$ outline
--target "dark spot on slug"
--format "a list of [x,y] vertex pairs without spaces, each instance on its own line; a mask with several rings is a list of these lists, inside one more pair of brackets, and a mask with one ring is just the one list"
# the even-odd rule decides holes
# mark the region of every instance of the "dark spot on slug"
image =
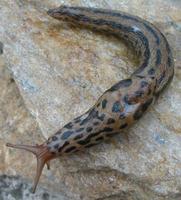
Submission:
[[98,124],[99,126],[99,122],[94,122],[93,125],[97,126]]
[[97,109],[100,105],[100,104],[99,102],[97,105]]
[[135,95],[136,98],[142,97],[144,95],[144,91],[139,90],[137,91],[136,91],[134,95]]
[[81,120],[81,116],[78,117],[74,119],[74,123],[79,123]]
[[165,77],[165,70],[161,75],[157,81],[157,83],[159,86]]
[[152,33],[156,40],[157,45],[161,44],[160,43],[160,39],[158,35],[154,29],[149,25],[145,22],[143,23],[145,27],[146,27],[148,31]]
[[133,118],[136,120],[140,119],[140,118],[143,114],[148,108],[152,102],[153,100],[153,98],[148,99],[145,103],[144,103],[140,105],[135,113],[134,112]]
[[163,34],[161,33],[164,39],[166,44],[166,48],[168,53],[168,58],[167,62],[169,67],[171,67],[173,63],[173,59],[171,49],[168,43],[168,42]]
[[89,143],[90,143],[90,139],[84,139],[86,140],[81,140],[77,142],[77,143],[81,145],[85,145]]
[[148,92],[148,97],[151,93],[152,91],[149,87]]
[[153,101],[153,98],[151,98],[147,100],[142,106],[142,112],[145,112]]
[[141,107],[139,107],[133,115],[134,120],[136,120],[140,119],[143,114],[142,109],[141,111]]
[[161,89],[161,90],[155,92],[154,94],[156,97],[157,98],[162,91],[169,85],[173,78],[174,74],[173,72],[169,77],[167,84],[164,85]]
[[148,75],[154,75],[155,74],[155,70],[156,69],[152,68],[148,70]]
[[100,141],[104,139],[105,138],[101,136],[97,138],[96,137],[96,141]]
[[98,119],[99,112],[95,110],[95,108],[91,109],[93,110],[90,110],[89,114],[85,119],[81,121],[80,125],[82,125],[86,124],[89,120],[94,118],[97,117]]
[[107,124],[111,124],[115,123],[115,120],[113,118],[109,118],[107,122]]
[[65,153],[68,153],[73,151],[78,147],[75,146],[74,146],[67,148],[65,151]]
[[91,20],[85,17],[82,17],[81,20],[82,21],[85,23],[85,22],[89,22]]
[[69,129],[70,129],[74,126],[73,125],[71,122],[67,124],[63,127]]
[[135,33],[137,36],[138,34],[138,36],[142,43],[145,47],[145,50],[143,56],[144,54],[143,63],[141,65],[133,74],[138,76],[148,65],[148,64],[150,57],[150,52],[148,39],[146,37],[142,32],[139,31]]
[[136,75],[135,73],[135,76],[141,79],[145,78],[145,76],[143,75]]
[[102,109],[105,109],[106,108],[107,100],[105,98],[102,102]]
[[107,127],[105,128],[104,128],[102,132],[109,132],[113,131],[113,128]]
[[128,94],[126,95],[125,95],[123,99],[126,104],[131,105],[134,103],[131,101],[131,99]]
[[83,134],[78,134],[80,135],[75,136],[74,140],[77,140],[82,138],[83,136]]
[[64,140],[71,136],[74,132],[72,131],[66,131],[62,134],[61,139]]
[[92,138],[96,137],[97,136],[102,132],[100,131],[93,133],[89,135],[86,139],[89,140]]
[[102,132],[112,132],[113,130],[113,128],[107,127],[105,127],[105,128],[97,132],[90,134],[86,139],[78,141],[77,143],[81,145],[85,145],[89,143],[90,143],[92,137],[93,138],[97,136]]
[[78,119],[73,122],[78,123],[81,121],[81,120],[82,119]]
[[113,112],[117,112],[115,113],[120,112],[121,108],[121,105],[119,101],[117,101],[113,104],[112,111]]
[[84,128],[80,128],[76,130],[76,132],[80,132],[84,130]]
[[91,127],[87,127],[86,130],[88,132],[90,132],[94,129]]
[[97,119],[101,120],[102,122],[104,120],[105,114],[101,114],[101,116],[97,115]]
[[143,88],[147,86],[148,86],[148,82],[146,81],[141,81],[141,88]]
[[160,49],[158,49],[156,53],[156,65],[160,65],[161,63],[161,57],[162,57]]
[[123,112],[122,112],[119,117],[119,119],[125,119],[126,118],[126,114]]
[[86,145],[85,148],[89,148],[96,145],[97,144],[91,143],[93,144]]
[[107,90],[110,91],[114,91],[118,90],[123,87],[129,87],[132,83],[132,79],[124,79],[126,80],[122,80],[117,83],[114,85],[109,89]]
[[92,19],[92,22],[97,25],[106,25],[106,22],[102,19]]
[[169,68],[172,64],[172,60],[171,56],[168,56],[168,60],[167,60]]
[[57,135],[58,135],[62,133],[62,132],[63,131],[59,130],[54,134]]
[[106,137],[112,137],[119,134],[119,132],[114,132],[110,133],[106,133]]
[[55,146],[54,144],[54,149],[58,149],[59,145],[60,144],[56,144]]
[[55,136],[52,136],[52,141],[55,141],[59,139]]
[[113,131],[113,128],[107,127],[105,127],[105,128],[97,132],[93,133],[86,138],[89,139],[90,139],[99,135],[101,134],[99,133],[105,132],[109,132]]
[[58,150],[60,153],[63,149],[64,148],[68,145],[69,145],[69,142],[67,140]]
[[126,122],[124,125],[123,123],[120,127],[120,129],[123,129],[127,127],[128,125]]

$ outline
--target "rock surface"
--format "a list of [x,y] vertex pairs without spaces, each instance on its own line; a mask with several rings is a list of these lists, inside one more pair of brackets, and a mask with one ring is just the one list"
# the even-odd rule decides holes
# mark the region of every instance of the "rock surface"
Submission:
[[59,199],[64,200],[69,200],[60,194],[55,193],[52,193],[52,194],[47,191],[47,189],[41,189],[41,188],[34,194],[31,193],[31,185],[26,182],[19,177],[15,176],[11,176],[3,175],[1,176],[0,177],[0,199],[7,200],[15,200],[13,199],[19,200],[21,199],[26,200],[24,199],[32,200],[36,199],[37,200],[41,200],[39,199],[46,200],[55,200]]
[[[35,199],[39,200],[58,199],[67,200],[67,198],[62,194],[48,189],[47,187],[43,189],[40,187],[35,196],[31,192],[31,182],[14,175],[20,174],[25,176],[29,178],[33,176],[34,174],[30,167],[22,169],[22,163],[24,162],[28,163],[28,167],[32,165],[29,161],[30,157],[23,157],[23,153],[15,156],[15,152],[11,151],[7,151],[5,144],[8,141],[16,141],[22,137],[26,143],[31,143],[32,141],[41,140],[42,136],[37,124],[34,118],[30,114],[25,107],[24,102],[20,95],[17,87],[12,76],[5,65],[4,60],[0,55],[0,89],[1,93],[0,104],[0,200],[17,200],[24,199],[31,200]],[[21,161],[19,160],[21,156]]]
[[[0,40],[5,45],[0,45],[0,52],[3,52],[4,64],[1,59],[0,88],[2,95],[0,102],[0,132],[0,172],[3,174],[20,175],[32,180],[34,176],[36,160],[23,152],[9,149],[4,146],[4,142],[21,143],[40,143],[74,117],[87,110],[104,91],[117,81],[126,77],[134,71],[136,65],[134,56],[125,46],[114,38],[98,34],[62,23],[50,18],[46,14],[46,10],[57,6],[65,2],[60,0],[42,1],[0,0]],[[113,142],[108,142],[93,148],[84,153],[79,153],[66,158],[62,158],[52,161],[51,171],[44,169],[38,189],[40,193],[40,185],[48,187],[51,192],[58,193],[71,199],[109,199],[113,200],[118,199],[172,199],[176,200],[181,198],[181,114],[180,110],[181,104],[181,16],[180,12],[181,4],[180,0],[153,0],[149,1],[135,0],[122,1],[116,0],[89,0],[83,1],[77,0],[73,1],[69,0],[65,4],[72,5],[91,6],[122,10],[139,16],[152,22],[160,28],[167,37],[173,49],[175,60],[175,75],[173,81],[168,90],[164,92],[152,109],[135,125],[129,131],[115,138]],[[13,80],[5,70],[4,65],[9,68],[30,113],[26,109]]]

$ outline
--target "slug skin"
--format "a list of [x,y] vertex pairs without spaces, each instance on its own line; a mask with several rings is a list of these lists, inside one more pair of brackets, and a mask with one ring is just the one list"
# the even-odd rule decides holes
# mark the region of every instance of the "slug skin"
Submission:
[[127,14],[122,12],[100,9],[80,7],[73,7],[61,6],[58,8],[49,10],[48,13],[51,17],[71,23],[115,35],[125,40],[132,45],[135,51],[140,57],[140,65],[136,71],[126,79],[120,81],[104,92],[92,108],[80,116],[74,119],[62,128],[41,145],[32,146],[7,144],[7,146],[20,149],[24,149],[36,155],[37,159],[37,170],[33,190],[34,193],[45,163],[49,167],[49,161],[62,155],[66,155],[84,149],[88,148],[99,143],[108,138],[120,133],[124,129],[128,127],[139,119],[153,103],[160,93],[168,84],[172,80],[174,72],[174,64],[171,49],[164,35],[152,24],[138,17]]

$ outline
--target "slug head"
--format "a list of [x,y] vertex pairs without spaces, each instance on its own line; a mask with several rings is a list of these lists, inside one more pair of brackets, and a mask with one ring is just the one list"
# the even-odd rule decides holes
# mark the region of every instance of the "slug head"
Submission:
[[48,15],[56,19],[61,20],[66,20],[66,22],[70,22],[74,19],[76,20],[83,16],[85,11],[87,10],[87,8],[81,7],[82,8],[78,7],[74,7],[64,6],[63,5],[57,8],[49,9],[47,12]]
[[71,14],[68,13],[72,13],[71,7],[64,6],[60,6],[60,7],[52,9],[49,9],[47,12],[48,15],[54,18],[59,19],[63,19]]
[[32,153],[36,156],[37,160],[37,166],[36,175],[34,181],[34,185],[32,191],[34,194],[38,183],[43,169],[46,163],[48,169],[50,168],[49,161],[57,157],[55,156],[57,155],[52,154],[48,149],[46,145],[46,144],[37,145],[33,146],[27,145],[16,145],[8,143],[7,142],[6,146],[14,148],[21,149],[28,151]]

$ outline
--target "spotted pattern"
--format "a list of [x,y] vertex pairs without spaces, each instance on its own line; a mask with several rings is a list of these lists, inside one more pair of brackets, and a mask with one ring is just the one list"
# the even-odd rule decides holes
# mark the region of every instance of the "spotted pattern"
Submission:
[[72,146],[68,148],[65,150],[65,153],[69,153],[77,149],[76,146]]
[[69,123],[64,126],[64,128],[71,129],[73,126],[72,122]]
[[76,132],[80,132],[84,130],[84,128],[80,128],[76,130]]
[[94,127],[95,126],[99,125],[99,122],[97,121],[95,122],[93,122]]
[[135,92],[135,96],[136,98],[140,98],[144,95],[144,91],[140,90],[139,90]]
[[117,102],[114,102],[112,109],[113,110],[111,111],[116,113],[121,111],[121,105],[119,101],[115,101]]
[[161,55],[162,57],[161,52],[159,48],[156,53],[156,65],[160,65],[161,63]]
[[114,124],[116,122],[115,119],[111,118],[109,118],[107,122],[108,126],[110,124]]
[[91,132],[93,128],[91,127],[87,127],[86,131],[89,132]]
[[155,74],[155,70],[156,69],[152,68],[148,70],[148,75],[152,75],[151,76]]
[[81,134],[78,134],[80,135],[75,136],[74,140],[76,140],[80,139],[85,135]]
[[105,139],[103,138],[105,137],[101,136],[97,138],[96,137],[96,141],[100,141]]
[[[37,159],[46,162],[61,155],[72,153],[95,145],[99,143],[103,140],[118,134],[137,120],[145,113],[154,101],[168,84],[171,82],[174,74],[174,62],[171,49],[164,35],[152,24],[138,17],[120,12],[94,8],[74,7],[60,6],[59,8],[49,10],[48,14],[53,17],[62,20],[68,21],[75,24],[91,28],[94,30],[108,33],[120,37],[133,47],[137,56],[140,56],[140,65],[127,79],[119,81],[103,93],[93,107],[83,114],[70,122],[57,132],[44,143],[33,147],[33,152],[36,147]],[[24,149],[28,148],[25,146],[8,144],[7,146]],[[41,168],[37,167],[38,170],[37,175],[41,175]],[[0,54],[3,53],[2,50],[0,42]],[[31,146],[27,146],[30,150]],[[35,178],[38,180],[39,176]],[[37,182],[35,180],[35,187]]]
[[66,131],[62,134],[61,139],[64,140],[65,140],[71,136],[74,132],[72,131]]
[[105,98],[102,102],[102,109],[105,109],[107,104],[107,100]]
[[146,81],[141,81],[141,88],[143,88],[148,86],[148,82]]
[[123,99],[126,104],[131,105],[135,102],[132,101],[132,98],[128,95],[130,94],[126,94]]
[[63,149],[70,144],[68,141],[65,141],[65,142],[62,146],[58,148],[58,152],[62,152]]
[[52,141],[54,141],[58,140],[57,136],[53,136],[52,139]]
[[119,119],[125,119],[126,117],[126,115],[123,111],[121,114],[120,112]]
[[61,6],[57,9],[53,9],[48,12],[48,14],[55,18],[69,21],[83,25],[89,25],[94,30],[100,30],[114,35],[118,35],[127,41],[129,41],[141,58],[140,66],[129,78],[122,80],[115,84],[107,90],[103,94],[92,108],[87,112],[66,125],[55,135],[51,138],[47,144],[49,147],[53,146],[53,150],[50,148],[52,151],[58,149],[58,152],[69,153],[74,152],[81,148],[87,148],[95,145],[106,138],[120,133],[124,129],[131,125],[135,121],[139,119],[147,110],[153,102],[154,99],[173,77],[173,59],[171,49],[165,37],[155,26],[144,20],[134,16],[119,12],[93,8],[73,7]]
[[120,132],[113,132],[109,133],[106,133],[106,137],[109,137],[107,138],[112,137],[116,135],[120,134]]

